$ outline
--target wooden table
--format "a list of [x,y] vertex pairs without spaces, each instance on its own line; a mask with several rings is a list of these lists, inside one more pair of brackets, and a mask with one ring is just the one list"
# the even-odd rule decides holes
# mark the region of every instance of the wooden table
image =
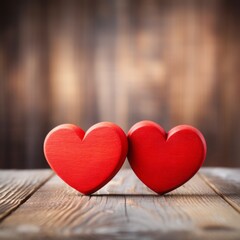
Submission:
[[156,195],[139,181],[131,170],[121,170],[111,182],[92,196],[83,196],[68,186],[49,170],[4,170],[0,171],[0,239],[64,239],[68,238],[75,239],[160,239],[240,239],[240,169],[212,168],[203,169],[182,187],[163,196]]

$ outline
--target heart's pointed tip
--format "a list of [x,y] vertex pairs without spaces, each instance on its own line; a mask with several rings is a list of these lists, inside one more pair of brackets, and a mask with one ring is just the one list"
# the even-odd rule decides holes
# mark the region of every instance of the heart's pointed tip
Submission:
[[79,193],[83,196],[93,196],[91,195],[95,192],[89,191],[91,192],[80,192],[79,190]]
[[90,196],[95,193],[99,190],[99,186],[98,188],[87,188],[83,186],[72,185],[71,183],[71,185],[67,182],[64,180],[63,181],[72,188],[76,190],[79,195],[84,196]]

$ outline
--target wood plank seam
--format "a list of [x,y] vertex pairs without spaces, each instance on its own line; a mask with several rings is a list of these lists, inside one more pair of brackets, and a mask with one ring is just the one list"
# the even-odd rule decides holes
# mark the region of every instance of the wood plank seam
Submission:
[[225,201],[236,211],[240,214],[240,207],[232,201],[226,196],[219,191],[218,189],[207,177],[200,173],[198,173],[198,174],[207,185],[217,194]]
[[55,173],[51,173],[49,177],[48,177],[42,182],[30,193],[29,194],[28,196],[21,201],[20,200],[20,204],[15,207],[11,209],[7,212],[6,213],[3,217],[0,218],[0,223],[4,221],[4,219],[5,219],[14,212],[23,204],[37,191],[47,182],[55,175]]
[[129,218],[127,210],[127,198],[128,197],[124,196],[124,206],[125,216],[127,220],[127,222],[129,222]]
[[[60,239],[96,238],[117,239],[122,238],[140,239],[144,240],[147,238],[158,239],[162,238],[173,239],[239,239],[239,228],[240,216],[238,212],[234,209],[207,184],[205,180],[197,174],[188,182],[185,185],[166,195],[162,196],[154,194],[147,194],[149,191],[133,174],[130,169],[123,171],[104,188],[98,192],[111,194],[84,196],[72,189],[59,178],[56,175],[48,181],[27,201],[16,211],[7,218],[4,222],[0,224],[0,239],[24,239],[43,238]],[[146,197],[141,197],[143,193]],[[218,190],[221,191],[218,185]]]

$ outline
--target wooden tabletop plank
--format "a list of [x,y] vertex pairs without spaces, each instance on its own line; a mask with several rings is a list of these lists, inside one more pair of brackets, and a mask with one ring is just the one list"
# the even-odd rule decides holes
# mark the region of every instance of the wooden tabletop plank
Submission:
[[139,181],[131,170],[121,170],[113,180],[102,189],[92,196],[83,196],[68,186],[56,176],[50,180],[40,188],[23,204],[12,214],[0,224],[0,238],[11,239],[23,238],[28,239],[35,237],[44,238],[59,238],[63,239],[71,236],[71,239],[82,237],[83,238],[126,239],[156,239],[163,237],[170,239],[202,239],[203,237],[219,239],[237,239],[240,235],[240,214],[233,208],[208,185],[201,177],[197,175],[184,185],[176,190],[163,196],[158,196],[146,187]]
[[209,186],[218,194],[224,199],[234,208],[240,213],[240,169],[226,168],[205,168],[201,170],[201,173],[204,179]]
[[0,173],[0,221],[9,214],[16,209],[20,205],[43,184],[53,175],[52,171],[48,170],[23,170],[19,171],[9,170],[1,170]]

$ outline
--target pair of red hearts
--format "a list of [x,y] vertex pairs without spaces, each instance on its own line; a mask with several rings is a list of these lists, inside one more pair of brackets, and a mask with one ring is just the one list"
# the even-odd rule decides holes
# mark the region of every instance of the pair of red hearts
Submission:
[[50,131],[45,140],[44,145],[44,152],[47,160],[52,169],[69,185],[84,194],[90,194],[98,190],[111,180],[120,169],[124,162],[127,156],[132,169],[141,181],[156,193],[161,194],[168,192],[180,186],[190,179],[200,168],[206,156],[206,143],[204,138],[200,131],[190,126],[184,125],[175,127],[167,133],[156,123],[149,121],[141,121],[133,126],[126,136],[122,129],[118,126],[109,122],[105,122],[99,123],[91,127],[86,133],[80,128],[74,125],[68,124],[64,124],[57,127]]

